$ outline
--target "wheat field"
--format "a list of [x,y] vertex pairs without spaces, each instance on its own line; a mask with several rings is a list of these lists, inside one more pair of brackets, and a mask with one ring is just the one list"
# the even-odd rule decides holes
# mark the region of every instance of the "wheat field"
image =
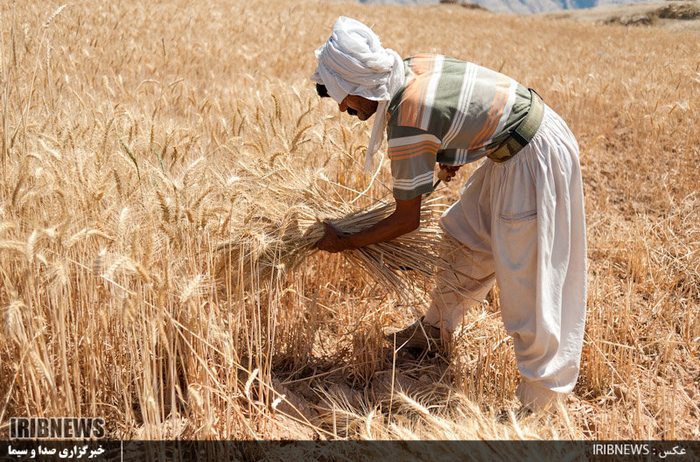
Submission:
[[[290,0],[188,2],[184,0],[33,2],[7,0],[0,4],[2,145],[0,208],[0,435],[7,435],[8,419],[21,416],[103,416],[113,439],[700,439],[700,128],[700,35],[655,29],[589,25],[531,17],[503,16],[447,4],[412,8]],[[372,26],[386,45],[405,57],[421,52],[439,52],[496,69],[533,88],[565,119],[580,142],[586,204],[588,247],[588,311],[581,374],[574,394],[558,412],[499,423],[497,413],[518,408],[513,393],[519,380],[511,342],[500,322],[498,288],[470,314],[449,355],[421,358],[394,352],[383,340],[382,328],[407,325],[425,308],[430,281],[407,275],[407,290],[395,292],[345,256],[313,253],[309,231],[321,220],[391,201],[388,162],[374,178],[361,172],[370,126],[340,113],[333,101],[318,98],[309,77],[315,66],[313,50],[326,40],[338,15],[351,16]],[[437,190],[427,222],[453,201],[474,166],[466,166],[449,186]]]

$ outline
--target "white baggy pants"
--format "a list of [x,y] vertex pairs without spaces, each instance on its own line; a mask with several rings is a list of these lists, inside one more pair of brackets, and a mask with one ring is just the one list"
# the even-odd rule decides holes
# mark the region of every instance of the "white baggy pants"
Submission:
[[461,198],[446,211],[441,220],[442,227],[458,242],[446,257],[454,271],[442,271],[425,321],[454,331],[459,325],[466,310],[483,300],[496,280],[499,286],[502,317],[505,328],[513,339],[517,363],[522,379],[515,393],[524,405],[543,407],[571,392],[578,378],[583,341],[586,301],[586,245],[583,194],[577,142],[564,121],[548,106],[541,125],[529,144],[512,158],[502,163],[485,160],[475,171],[462,189]]

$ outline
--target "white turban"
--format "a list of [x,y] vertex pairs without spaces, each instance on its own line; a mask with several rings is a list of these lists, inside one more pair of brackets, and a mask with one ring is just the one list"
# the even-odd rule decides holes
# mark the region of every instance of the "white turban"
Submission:
[[367,26],[356,20],[341,16],[335,23],[331,37],[314,52],[319,62],[311,80],[326,87],[330,96],[340,104],[347,95],[355,95],[379,102],[365,160],[365,170],[369,171],[373,170],[373,157],[381,145],[386,124],[386,112],[389,101],[404,83],[405,73],[402,59],[395,51],[383,48],[377,35]]

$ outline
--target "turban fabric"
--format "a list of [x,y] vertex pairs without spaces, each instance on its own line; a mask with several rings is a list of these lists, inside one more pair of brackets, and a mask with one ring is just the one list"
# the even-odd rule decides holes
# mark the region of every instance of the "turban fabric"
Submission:
[[373,170],[373,156],[381,145],[386,124],[386,112],[389,101],[404,83],[405,73],[402,58],[393,50],[383,48],[377,35],[368,27],[359,21],[345,17],[339,17],[335,24],[330,38],[314,52],[319,62],[311,80],[326,87],[330,96],[340,104],[347,95],[356,95],[379,103],[375,115],[375,119],[365,160],[365,170],[369,171]]

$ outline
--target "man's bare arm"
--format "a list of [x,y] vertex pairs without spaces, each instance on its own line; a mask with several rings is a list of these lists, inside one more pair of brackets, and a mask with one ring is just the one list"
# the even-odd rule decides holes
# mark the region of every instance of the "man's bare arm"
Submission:
[[324,223],[326,233],[323,238],[316,243],[317,248],[333,253],[345,250],[350,250],[376,243],[389,241],[420,227],[421,195],[409,200],[396,200],[396,209],[391,215],[368,228],[355,234],[344,234],[328,223]]

